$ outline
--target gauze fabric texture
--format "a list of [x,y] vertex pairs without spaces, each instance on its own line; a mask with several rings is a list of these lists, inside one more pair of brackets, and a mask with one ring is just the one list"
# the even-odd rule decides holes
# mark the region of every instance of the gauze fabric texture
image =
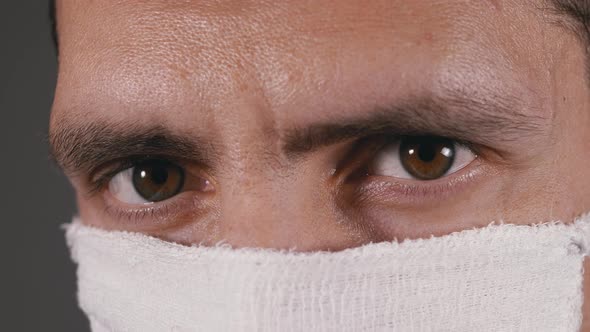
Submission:
[[208,247],[186,247],[139,234],[124,232],[110,232],[84,226],[78,220],[67,226],[67,239],[77,269],[80,306],[89,318],[93,331],[453,331],[578,331],[581,324],[583,258],[588,253],[590,215],[571,224],[549,223],[531,226],[495,225],[427,239],[371,244],[338,252],[301,253],[260,249],[233,249],[226,246]]

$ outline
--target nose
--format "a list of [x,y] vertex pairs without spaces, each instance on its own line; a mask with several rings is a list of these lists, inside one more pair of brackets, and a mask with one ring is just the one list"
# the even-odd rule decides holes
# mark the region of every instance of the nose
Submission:
[[219,225],[219,235],[223,241],[236,248],[247,247],[285,249],[293,249],[297,251],[315,251],[319,250],[334,251],[356,246],[370,241],[348,218],[335,207],[335,197],[330,188],[329,180],[316,172],[307,169],[303,169],[286,176],[277,176],[275,171],[265,177],[253,172],[249,174],[244,173],[233,176],[222,182],[219,194],[221,198]]

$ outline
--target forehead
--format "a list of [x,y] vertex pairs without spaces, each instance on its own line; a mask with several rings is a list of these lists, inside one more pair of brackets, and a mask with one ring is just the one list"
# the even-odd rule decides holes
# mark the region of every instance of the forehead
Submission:
[[[543,13],[539,6],[527,1],[416,1],[394,0],[284,1],[108,1],[80,0],[59,2],[60,78],[58,89],[58,108],[78,113],[80,108],[124,111],[129,117],[140,111],[143,118],[200,109],[221,110],[248,103],[257,109],[272,109],[274,113],[287,114],[295,122],[365,107],[368,102],[379,104],[391,99],[429,90],[442,94],[449,89],[474,94],[504,95],[510,90],[518,90],[525,103],[538,101],[548,77],[544,66],[552,59],[541,47],[540,38],[548,38],[541,31],[548,28],[542,19]],[[60,100],[67,100],[68,105],[59,105]]]

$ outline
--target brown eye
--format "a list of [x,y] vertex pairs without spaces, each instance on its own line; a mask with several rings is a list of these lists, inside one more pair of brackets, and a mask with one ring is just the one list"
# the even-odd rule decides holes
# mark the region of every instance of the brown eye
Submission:
[[476,157],[474,153],[468,148],[463,146],[448,138],[433,136],[416,136],[414,137],[405,137],[386,145],[379,150],[371,164],[369,173],[372,175],[387,176],[405,179],[428,180],[435,180],[456,172],[472,162]]
[[445,175],[453,165],[455,157],[455,145],[451,140],[440,137],[410,137],[401,139],[399,151],[401,163],[405,170],[415,178],[423,180],[432,180],[437,179]]
[[133,175],[132,179],[134,188],[141,197],[150,202],[157,202],[165,200],[179,193],[183,186],[184,182],[184,172],[180,167],[166,161],[152,160],[136,165],[133,169]]
[[185,172],[181,167],[167,161],[161,160],[148,160],[137,164],[133,167],[119,173],[109,182],[109,191],[119,200],[128,204],[145,204],[163,201],[168,199],[180,193],[185,184]]

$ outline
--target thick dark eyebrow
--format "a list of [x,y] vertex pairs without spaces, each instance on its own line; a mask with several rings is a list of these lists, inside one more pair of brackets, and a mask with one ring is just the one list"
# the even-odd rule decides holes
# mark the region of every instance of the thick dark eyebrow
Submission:
[[376,135],[414,136],[419,135],[435,135],[492,147],[524,139],[533,135],[546,132],[549,122],[546,117],[535,115],[535,111],[524,111],[525,106],[521,105],[518,101],[507,98],[498,98],[494,100],[479,101],[474,99],[450,98],[436,98],[428,96],[408,99],[390,106],[377,108],[371,112],[351,119],[334,122],[315,124],[302,128],[296,128],[289,131],[284,135],[284,151],[292,157],[329,145],[352,139]]
[[113,161],[133,157],[164,157],[183,160],[188,160],[205,165],[210,165],[213,159],[211,149],[201,139],[179,135],[160,125],[145,126],[121,123],[110,123],[98,122],[83,125],[65,121],[50,130],[49,140],[51,158],[69,175],[75,175],[81,173],[90,173],[98,167]]

